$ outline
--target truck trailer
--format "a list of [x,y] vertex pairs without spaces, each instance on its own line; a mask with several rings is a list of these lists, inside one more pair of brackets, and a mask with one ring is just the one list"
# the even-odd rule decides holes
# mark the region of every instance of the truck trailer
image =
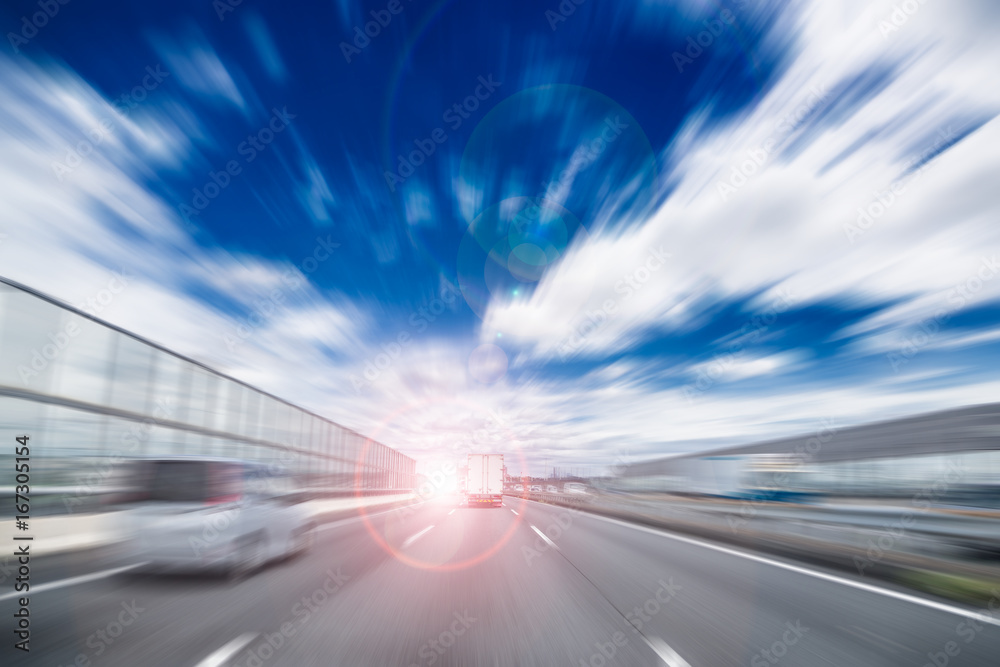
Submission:
[[502,454],[468,454],[468,461],[466,483],[466,498],[469,506],[488,506],[498,507],[502,505],[504,486],[504,463]]

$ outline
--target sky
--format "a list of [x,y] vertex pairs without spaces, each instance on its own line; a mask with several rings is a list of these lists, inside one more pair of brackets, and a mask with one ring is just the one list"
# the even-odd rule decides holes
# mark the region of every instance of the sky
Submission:
[[118,274],[128,285],[97,316],[394,446],[430,465],[470,449],[506,451],[525,474],[553,468],[598,473],[605,466],[997,400],[1000,351],[999,43],[1000,5],[990,0],[880,2],[547,1],[494,3],[408,0],[272,3],[224,0],[146,4],[76,1],[42,15],[36,2],[5,2],[0,15],[0,274],[82,308]]

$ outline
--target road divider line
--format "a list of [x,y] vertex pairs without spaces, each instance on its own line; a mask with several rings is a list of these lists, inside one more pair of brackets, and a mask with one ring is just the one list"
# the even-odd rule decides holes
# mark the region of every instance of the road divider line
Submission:
[[822,572],[746,552],[675,534],[663,529],[658,529],[592,513],[586,513],[592,518],[709,549],[722,553],[769,565],[789,571],[918,605],[1000,627],[1000,617],[952,605],[835,575]]
[[435,525],[432,525],[415,534],[406,540],[403,544],[403,548],[407,548],[412,544],[418,539],[432,529]]
[[209,655],[197,664],[195,667],[219,667],[259,636],[259,633],[251,633],[243,634],[232,640]]
[[453,509],[448,512],[448,514],[449,516],[454,513],[455,510]]
[[518,514],[515,510],[511,509],[510,511],[516,515],[518,515]]
[[663,640],[657,637],[646,637],[640,633],[639,635],[646,643],[668,667],[691,667],[689,663],[685,660],[671,647]]
[[[98,580],[136,569],[148,563],[146,561],[130,565],[64,579],[38,585],[32,585],[29,592],[33,594],[89,582]],[[13,592],[0,595],[0,601],[26,595],[24,593]]]
[[559,549],[557,545],[546,535],[534,525],[529,526],[546,542],[551,546],[557,550]]

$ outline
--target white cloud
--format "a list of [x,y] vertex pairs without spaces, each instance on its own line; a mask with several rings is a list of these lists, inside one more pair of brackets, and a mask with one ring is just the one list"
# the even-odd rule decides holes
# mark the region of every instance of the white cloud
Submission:
[[266,24],[258,13],[249,10],[242,13],[244,24],[260,59],[271,78],[280,83],[287,78],[288,73],[276,45]]
[[152,44],[164,62],[164,67],[186,88],[192,92],[207,99],[219,99],[228,102],[245,114],[248,110],[248,105],[227,68],[199,29],[191,26],[182,42],[177,42],[167,36],[158,36],[152,39]]
[[[783,72],[753,106],[715,127],[708,124],[709,108],[695,109],[663,158],[677,189],[649,221],[617,233],[604,226],[575,245],[527,299],[493,299],[485,315],[479,341],[503,341],[508,353],[518,352],[506,377],[489,386],[469,378],[468,356],[478,341],[455,341],[443,327],[419,335],[359,393],[350,382],[374,362],[390,332],[364,303],[286,283],[287,263],[202,249],[189,238],[174,209],[144,185],[147,154],[162,164],[186,163],[193,143],[209,141],[191,110],[169,96],[135,115],[62,183],[50,167],[111,109],[106,100],[68,69],[0,61],[0,198],[3,274],[77,304],[106,285],[110,269],[129,268],[137,278],[102,315],[111,321],[411,453],[439,453],[478,439],[524,456],[526,468],[540,473],[541,465],[608,464],[618,451],[634,458],[801,433],[832,417],[838,426],[973,403],[997,394],[1000,383],[964,380],[949,368],[867,378],[765,383],[817,363],[791,351],[740,358],[717,383],[691,400],[668,380],[682,383],[706,367],[683,363],[674,369],[635,358],[616,359],[574,378],[536,373],[537,362],[557,358],[568,340],[575,359],[594,360],[631,349],[650,331],[679,333],[700,327],[716,304],[756,296],[750,308],[766,309],[782,289],[799,305],[837,299],[851,306],[895,303],[849,328],[846,357],[884,353],[898,346],[900,332],[948,303],[948,292],[977,272],[985,253],[1000,241],[995,183],[1000,172],[1000,123],[993,121],[936,159],[852,245],[844,231],[884,188],[899,178],[906,162],[932,145],[937,131],[1000,110],[1000,89],[993,85],[998,11],[989,3],[925,3],[914,20],[884,39],[876,26],[894,3],[814,3],[786,16],[781,31],[798,36]],[[186,89],[247,112],[246,96],[212,48],[197,40],[182,47],[158,41],[168,67]],[[319,168],[300,145],[306,178],[297,195],[318,223],[334,200]],[[781,148],[723,202],[717,185],[772,136]],[[277,289],[286,296],[278,317],[265,318],[234,351],[225,342],[248,313]],[[995,330],[943,335],[932,344],[943,350],[994,342]],[[451,189],[461,212],[471,218],[484,196],[474,185],[456,181]],[[418,225],[436,210],[423,191],[413,190],[406,199],[408,221]],[[847,85],[875,64],[896,72],[884,88]],[[389,263],[401,252],[394,236],[372,239],[380,259]],[[997,300],[999,280],[986,282],[962,308]],[[662,251],[672,255],[653,270],[649,259]],[[740,392],[742,380],[771,388]],[[810,99],[813,89],[829,91],[829,100]],[[831,114],[823,124],[810,119],[809,112]],[[191,296],[191,285],[209,292],[209,298]],[[798,115],[796,127],[778,125]]]
[[[860,305],[899,301],[899,305],[856,326],[855,331],[919,321],[938,306],[941,292],[965,280],[982,263],[984,248],[998,248],[1000,204],[991,185],[1000,175],[1000,153],[992,149],[1000,139],[1000,122],[993,120],[928,164],[870,227],[850,240],[848,231],[857,221],[859,209],[878,201],[876,192],[899,180],[908,161],[935,145],[937,130],[960,132],[962,125],[1000,111],[1000,94],[985,63],[996,61],[1000,51],[992,39],[971,50],[965,28],[978,21],[977,35],[1000,22],[975,5],[924,4],[917,20],[885,41],[876,29],[880,8],[845,13],[829,4],[812,3],[799,19],[799,40],[788,68],[756,105],[720,126],[705,130],[704,116],[695,113],[665,157],[679,185],[645,226],[622,233],[603,231],[581,241],[543,279],[530,300],[492,302],[484,320],[484,340],[497,330],[526,347],[534,358],[553,358],[571,332],[580,330],[608,297],[621,301],[618,314],[586,336],[580,352],[598,356],[632,347],[647,329],[669,330],[689,323],[718,301],[742,299],[763,289],[765,302],[778,289],[787,290],[800,305],[833,299]],[[648,248],[662,246],[674,256],[632,299],[624,300],[613,290],[623,275],[635,271]],[[1000,281],[991,281],[976,295],[979,304],[1000,298]],[[881,88],[872,72],[879,67],[893,73]],[[745,165],[750,175],[729,184],[732,171]],[[759,150],[771,140],[776,147],[769,155]],[[808,114],[829,114],[821,123]],[[732,186],[720,195],[720,183]]]
[[690,374],[696,377],[704,376],[724,382],[729,382],[762,375],[770,375],[777,371],[787,372],[799,364],[803,359],[804,355],[800,352],[784,352],[773,354],[743,358],[737,357],[730,360],[728,357],[708,361],[690,366],[688,370]]

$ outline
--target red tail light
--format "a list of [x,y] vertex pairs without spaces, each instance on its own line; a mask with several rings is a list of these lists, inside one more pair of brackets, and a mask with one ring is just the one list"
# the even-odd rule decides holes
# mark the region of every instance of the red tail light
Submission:
[[229,503],[238,502],[240,499],[240,494],[230,494],[228,495],[218,496],[210,498],[205,501],[206,506],[210,506]]

